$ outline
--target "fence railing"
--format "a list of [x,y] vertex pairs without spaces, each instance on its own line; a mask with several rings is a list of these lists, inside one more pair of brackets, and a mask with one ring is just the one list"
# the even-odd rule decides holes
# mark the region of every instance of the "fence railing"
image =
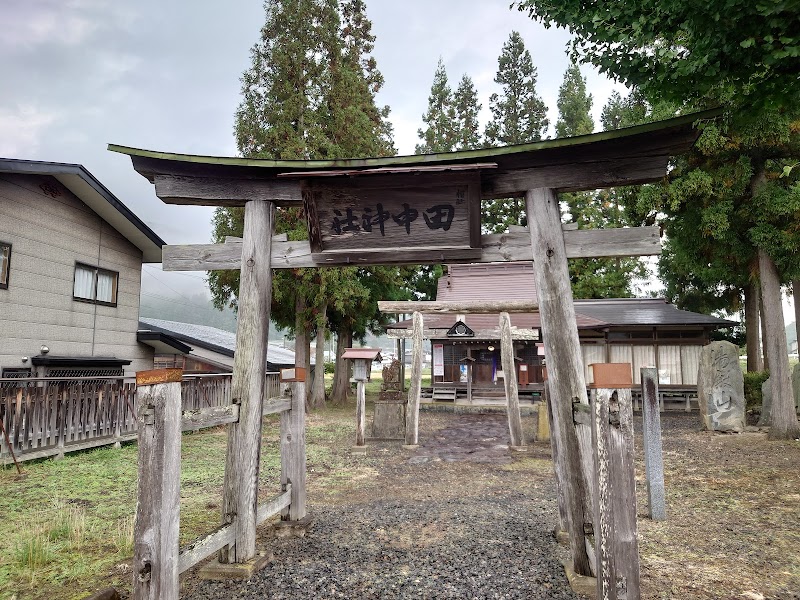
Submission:
[[[136,439],[138,427],[135,377],[88,377],[84,378],[52,378],[0,379],[0,422],[3,426],[0,432],[0,463],[7,464],[13,462],[12,454],[19,461],[31,460],[104,445],[115,444]],[[231,405],[231,374],[186,375],[182,382],[182,411]],[[264,396],[265,400],[279,395],[278,373],[268,373]]]

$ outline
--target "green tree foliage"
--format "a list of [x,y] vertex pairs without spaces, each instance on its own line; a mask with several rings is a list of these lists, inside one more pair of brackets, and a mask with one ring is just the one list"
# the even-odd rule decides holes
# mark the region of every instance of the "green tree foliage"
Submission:
[[469,150],[479,148],[482,143],[478,116],[482,105],[478,101],[477,91],[472,80],[468,75],[464,74],[461,79],[454,95],[454,105],[457,121],[456,150]]
[[[494,81],[501,86],[501,92],[490,95],[490,110],[493,116],[485,128],[484,143],[488,146],[496,146],[522,144],[541,140],[549,125],[546,106],[536,91],[537,72],[530,53],[525,47],[522,36],[513,30],[498,59],[498,69]],[[524,203],[520,198],[486,201],[482,207],[483,220],[482,225],[484,231],[498,233],[506,231],[509,225],[524,225]]]
[[[794,165],[798,163],[797,135],[800,130],[798,73],[800,69],[800,24],[796,3],[719,0],[701,3],[684,0],[621,3],[604,0],[589,4],[575,0],[525,0],[517,6],[545,24],[568,27],[575,35],[572,54],[631,85],[638,86],[648,98],[672,101],[683,107],[722,104],[727,110],[727,122],[706,125],[696,150],[672,172],[662,210],[670,215],[676,239],[672,252],[677,266],[692,262],[718,271],[736,260],[757,271],[761,281],[773,399],[771,436],[780,438],[800,436],[789,387],[787,355],[781,348],[785,335],[778,283],[793,277],[797,268],[796,237],[800,215]],[[681,246],[677,239],[682,231],[688,239],[692,228],[710,243]],[[741,278],[738,266],[726,281],[727,286]],[[702,269],[692,270],[692,275],[704,276]],[[731,258],[738,247],[742,254]]]
[[600,71],[642,89],[648,97],[656,97],[682,104],[687,101],[735,102],[743,105],[772,106],[796,106],[800,89],[797,78],[800,71],[800,21],[796,2],[751,2],[747,0],[715,0],[697,3],[693,0],[629,1],[602,0],[590,3],[579,0],[522,0],[516,6],[548,27],[554,25],[567,28],[573,34],[572,55],[595,65]]
[[537,71],[533,64],[530,52],[526,49],[521,35],[513,30],[504,46],[498,60],[498,70],[494,80],[502,89],[501,94],[495,93],[490,96],[490,108],[492,117],[485,130],[486,144],[492,146],[522,144],[541,140],[549,125],[546,106],[536,91]]
[[585,77],[583,77],[577,64],[572,62],[565,73],[563,82],[559,89],[558,102],[559,117],[556,124],[556,137],[566,137],[582,135],[592,133],[594,128],[594,123],[590,114],[592,103],[592,96],[587,93]]
[[445,65],[440,57],[434,76],[428,100],[428,108],[422,117],[426,127],[418,129],[418,135],[422,142],[415,147],[415,154],[426,154],[448,152],[455,150],[458,140],[456,111],[452,90],[449,85]]
[[[635,279],[646,276],[646,269],[642,262],[634,257],[614,259],[571,259],[569,266],[573,295],[577,298],[631,297]],[[567,222],[575,223],[579,229],[594,229],[606,227],[621,227],[629,224],[620,202],[622,198],[613,190],[604,190],[599,192],[578,192],[561,194],[560,199],[565,210]],[[593,131],[594,123],[591,114],[592,98],[587,92],[585,79],[581,74],[577,64],[573,63],[568,67],[559,91],[558,102],[559,117],[556,125],[557,137],[568,137],[588,134]]]

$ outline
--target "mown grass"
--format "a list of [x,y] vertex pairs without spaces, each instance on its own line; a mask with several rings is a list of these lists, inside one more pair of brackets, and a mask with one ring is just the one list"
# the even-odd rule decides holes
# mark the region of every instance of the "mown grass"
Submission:
[[[69,454],[62,460],[47,459],[23,463],[24,477],[18,477],[13,467],[3,467],[0,474],[0,599],[34,600],[59,598],[68,600],[82,598],[97,589],[111,585],[123,590],[130,590],[130,561],[133,550],[133,528],[136,498],[137,445],[130,442],[118,450],[110,447]],[[187,433],[182,436],[180,544],[184,545],[218,526],[227,439],[226,429],[222,427],[196,433]],[[307,433],[309,470],[313,473],[347,473],[335,448],[349,449],[353,432],[352,406],[322,410],[309,416]],[[265,500],[280,492],[279,419],[275,416],[265,418],[260,478],[260,494]]]

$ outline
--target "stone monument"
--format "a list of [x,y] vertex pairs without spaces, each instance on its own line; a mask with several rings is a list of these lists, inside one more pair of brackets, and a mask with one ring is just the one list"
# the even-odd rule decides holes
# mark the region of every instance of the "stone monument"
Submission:
[[717,341],[705,346],[701,351],[697,385],[700,409],[705,429],[713,431],[730,432],[740,432],[744,430],[745,422],[745,403],[743,377],[738,358],[738,348],[728,341]]
[[383,380],[379,397],[374,404],[373,437],[377,439],[405,439],[405,412],[406,398],[403,392],[400,377],[400,362],[395,358],[388,367],[384,367],[382,375]]
[[757,424],[759,427],[764,426],[769,426],[771,419],[771,410],[772,396],[771,383],[769,377],[762,384],[761,388],[762,396],[762,402],[760,415]]

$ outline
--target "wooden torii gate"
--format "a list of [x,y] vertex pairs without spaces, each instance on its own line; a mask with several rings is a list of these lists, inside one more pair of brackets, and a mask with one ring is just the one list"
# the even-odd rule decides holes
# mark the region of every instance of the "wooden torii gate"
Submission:
[[[591,573],[583,525],[590,517],[580,465],[579,439],[572,424],[574,403],[588,404],[567,263],[568,258],[650,255],[661,251],[658,228],[562,231],[557,193],[650,182],[665,177],[670,157],[687,151],[699,135],[693,123],[718,113],[709,111],[621,130],[522,145],[434,155],[317,161],[285,161],[181,155],[110,145],[108,149],[131,156],[134,169],[154,183],[157,197],[171,204],[245,207],[243,239],[221,244],[163,247],[164,270],[241,269],[237,347],[233,376],[233,402],[238,405],[238,420],[230,425],[222,513],[223,523],[233,526],[233,539],[220,555],[221,562],[246,563],[256,556],[257,494],[263,394],[270,309],[271,269],[344,265],[431,264],[449,261],[474,262],[533,261],[553,406],[553,435],[559,449],[556,461],[574,571],[585,576]],[[302,402],[293,401],[281,442],[282,460],[295,475],[286,488],[292,493],[287,519],[296,520],[305,516],[305,480],[296,473],[305,469],[304,422]],[[480,200],[525,197],[529,231],[481,236]],[[309,242],[278,241],[274,237],[274,207],[303,206],[308,220]],[[156,571],[162,566],[135,556],[134,569]],[[171,598],[171,590],[150,592],[154,597]]]

